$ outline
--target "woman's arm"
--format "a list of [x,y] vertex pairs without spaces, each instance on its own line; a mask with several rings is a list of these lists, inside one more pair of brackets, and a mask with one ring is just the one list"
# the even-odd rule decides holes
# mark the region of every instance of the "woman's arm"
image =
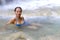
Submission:
[[7,28],[8,25],[13,24],[14,20],[15,19],[12,19],[10,20],[5,24],[3,29]]

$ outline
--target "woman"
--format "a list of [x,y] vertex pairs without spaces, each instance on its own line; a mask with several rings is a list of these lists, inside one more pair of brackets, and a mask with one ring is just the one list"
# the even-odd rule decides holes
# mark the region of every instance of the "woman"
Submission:
[[25,24],[24,17],[20,15],[22,15],[22,8],[20,7],[16,7],[14,10],[15,14],[15,18],[13,18],[7,22],[7,25],[6,23],[5,27],[10,24],[14,24],[19,27]]

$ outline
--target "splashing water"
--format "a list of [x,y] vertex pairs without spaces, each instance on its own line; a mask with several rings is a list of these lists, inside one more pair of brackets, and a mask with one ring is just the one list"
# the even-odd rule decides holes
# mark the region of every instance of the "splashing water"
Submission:
[[[52,8],[54,6],[60,6],[60,1],[59,3],[60,0],[14,0],[8,4],[5,4],[7,2],[3,0],[2,2],[4,5],[1,7],[6,10],[7,9],[13,9],[17,6],[21,6],[24,10],[33,10],[38,8],[44,6]],[[8,6],[9,6],[9,7],[8,8]]]

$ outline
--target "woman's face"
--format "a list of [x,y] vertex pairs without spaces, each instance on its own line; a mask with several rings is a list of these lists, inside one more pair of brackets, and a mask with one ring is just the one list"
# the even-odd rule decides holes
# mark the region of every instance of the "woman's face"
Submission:
[[21,9],[19,8],[17,8],[15,12],[16,16],[19,17],[20,17],[22,13],[21,14]]

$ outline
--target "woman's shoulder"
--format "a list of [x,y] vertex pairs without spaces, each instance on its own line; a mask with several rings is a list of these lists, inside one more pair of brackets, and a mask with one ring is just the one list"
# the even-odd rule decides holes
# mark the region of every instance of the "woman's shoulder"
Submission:
[[15,21],[16,20],[15,16],[14,18],[11,18],[11,21]]
[[7,25],[8,24],[14,23],[15,19],[16,18],[12,18],[8,21]]

